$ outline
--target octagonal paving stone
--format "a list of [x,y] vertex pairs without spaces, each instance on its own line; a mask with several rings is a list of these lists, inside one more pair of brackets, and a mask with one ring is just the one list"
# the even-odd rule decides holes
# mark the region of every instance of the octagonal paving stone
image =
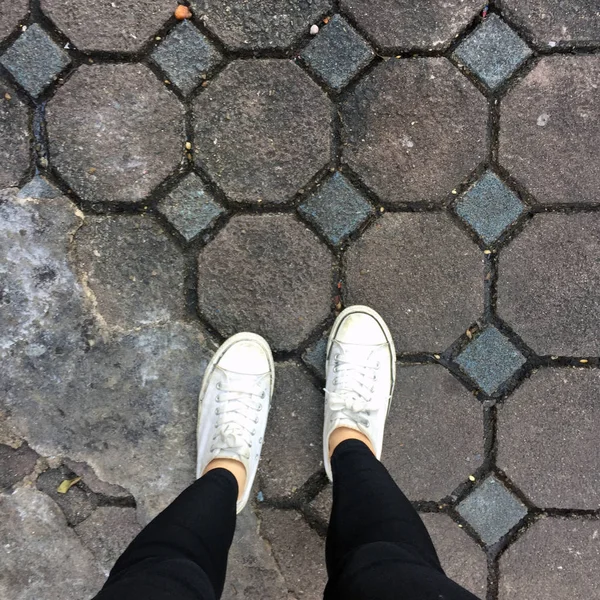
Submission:
[[75,236],[75,258],[84,276],[85,289],[94,299],[96,311],[108,326],[125,330],[137,326],[166,322],[183,318],[185,311],[184,285],[185,281],[185,260],[173,241],[156,221],[146,216],[129,216],[88,217]]
[[426,526],[434,544],[443,568],[448,577],[480,598],[485,598],[487,589],[487,558],[482,548],[456,523],[449,516],[439,513],[421,513],[421,517]]
[[342,106],[343,130],[343,159],[381,199],[393,204],[412,202],[440,202],[449,196],[454,188],[466,179],[484,158],[486,150],[487,100],[446,58],[416,59],[390,59],[377,67],[363,78]]
[[279,510],[265,507],[260,510],[261,521],[260,535],[268,541],[271,547],[273,554],[287,585],[289,597],[300,600],[322,600],[327,578],[325,563],[325,544],[315,531],[310,528],[298,512],[291,510]]
[[191,0],[190,3],[193,11],[214,34],[231,49],[243,50],[248,49],[284,49],[295,43],[302,35],[308,32],[312,24],[319,20],[331,7],[330,0],[264,0],[258,2],[225,2],[221,0]]
[[395,389],[385,433],[382,460],[405,494],[412,500],[438,501],[449,495],[482,465],[484,449],[483,410],[480,402],[470,393],[441,365],[424,365],[420,366],[402,367],[398,370],[398,380],[403,383]]
[[534,504],[542,508],[582,509],[597,510],[600,506],[600,482],[597,475],[600,470],[600,453],[597,442],[600,425],[600,372],[594,369],[542,369],[525,382],[498,410],[498,465],[529,499]]
[[177,4],[171,0],[131,0],[124,5],[106,0],[41,0],[41,7],[45,13],[79,50],[87,51],[122,52],[131,52],[139,50],[163,25],[173,14]]
[[418,49],[438,49],[449,44],[452,39],[459,34],[484,7],[486,2],[479,0],[430,0],[426,2],[415,2],[411,0],[341,0],[341,6],[345,12],[349,13],[355,20],[383,51]]
[[302,343],[317,326],[327,318],[332,308],[333,283],[332,278],[333,258],[326,246],[305,226],[290,215],[236,215],[217,236],[200,253],[198,261],[198,298],[200,311],[224,337],[247,329],[263,335],[276,350],[292,350]]
[[23,102],[18,98],[14,89],[0,79],[0,187],[16,186],[29,168],[31,160],[30,151],[29,118],[29,111]]
[[0,561],[2,565],[2,576],[0,580],[0,597],[4,599],[32,600],[66,598],[91,598],[98,592],[103,582],[102,573],[91,552],[85,548],[74,531],[69,528],[59,507],[43,493],[27,488],[21,488],[10,494],[0,494],[0,534],[3,543],[0,547]]
[[266,434],[259,469],[260,488],[267,500],[289,497],[315,473],[322,467],[322,430],[324,401],[322,391],[318,389],[301,367],[291,362],[278,363],[276,367],[275,388],[269,416],[269,424]]
[[598,598],[597,576],[592,575],[597,572],[600,561],[600,523],[596,520],[555,518],[541,518],[500,557],[499,600],[510,600],[516,597],[526,598],[530,600],[543,600],[549,598],[556,600],[569,600],[573,598]]
[[455,225],[448,215],[441,213],[397,213],[385,215],[348,249],[345,262],[346,286],[345,305],[365,304],[379,311],[389,324],[398,353],[442,352],[473,323],[479,318],[483,310],[483,255],[469,237]]
[[600,306],[600,272],[597,259],[600,249],[600,215],[596,213],[576,213],[572,214],[537,214],[520,235],[500,253],[498,284],[498,313],[532,349],[540,355],[579,356],[600,356],[600,322],[597,317]]
[[232,201],[281,203],[291,199],[330,159],[331,132],[330,127],[332,106],[324,93],[300,67],[287,60],[244,60],[231,63],[209,87],[200,94],[194,105],[195,121],[195,153],[197,164],[206,170]]
[[148,68],[139,64],[105,64],[97,66],[81,66],[47,105],[47,118],[51,163],[78,194],[88,202],[129,203],[142,201],[176,168],[183,158],[184,138],[184,108],[172,93],[167,91]]
[[114,506],[101,506],[88,518],[74,528],[77,534],[85,546],[91,551],[107,576],[110,570],[114,565],[116,561],[139,532],[141,528],[136,517],[136,512],[134,508]]
[[540,203],[599,203],[598,190],[600,183],[600,165],[597,159],[597,149],[600,145],[600,129],[595,118],[600,111],[600,56],[552,56],[543,58],[529,74],[501,100],[499,161]]
[[584,43],[589,42],[597,43],[600,39],[600,8],[597,3],[586,0],[570,0],[566,2],[559,0],[502,0],[502,11],[514,22],[532,33],[534,41],[539,45],[552,47],[562,42]]
[[16,28],[20,20],[24,19],[27,15],[29,10],[29,0],[0,0],[0,39],[3,39]]

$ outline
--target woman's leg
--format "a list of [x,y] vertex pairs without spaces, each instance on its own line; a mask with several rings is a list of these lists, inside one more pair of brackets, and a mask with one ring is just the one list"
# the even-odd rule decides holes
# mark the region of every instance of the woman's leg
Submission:
[[97,600],[217,600],[223,591],[229,549],[234,535],[236,515],[247,503],[256,473],[266,427],[274,381],[274,363],[269,346],[262,337],[242,332],[230,338],[218,349],[207,368],[201,387],[197,448],[197,474],[200,478],[184,492],[140,533],[117,562]]
[[224,586],[228,554],[235,530],[238,483],[230,470],[216,469],[208,472],[188,488],[138,535],[115,564],[105,585],[95,600],[164,600],[176,598],[182,600],[211,600],[219,598]]
[[323,443],[325,471],[333,482],[333,507],[327,542],[327,566],[330,579],[325,594],[327,599],[362,600],[469,600],[475,597],[447,578],[443,571],[430,538],[419,516],[378,459],[381,455],[385,423],[395,383],[396,354],[391,334],[380,315],[368,307],[356,306],[345,309],[338,317],[331,331],[327,353],[327,377]]
[[401,598],[407,600],[471,600],[474,596],[447,578],[444,573],[429,535],[422,521],[410,502],[397,486],[383,465],[363,442],[350,438],[336,447],[332,457],[333,481],[333,506],[327,541],[327,564],[329,580],[325,596],[328,600],[338,598],[348,600],[388,600]]

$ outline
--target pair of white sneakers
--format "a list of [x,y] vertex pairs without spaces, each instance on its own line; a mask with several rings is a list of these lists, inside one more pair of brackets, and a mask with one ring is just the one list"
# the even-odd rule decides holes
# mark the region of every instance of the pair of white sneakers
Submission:
[[[209,364],[202,383],[199,414],[197,476],[201,476],[211,461],[218,459],[233,459],[242,463],[246,472],[246,483],[237,503],[237,513],[241,511],[248,501],[256,474],[266,429],[275,376],[273,359],[268,343],[260,336],[250,333],[240,333],[228,339],[218,350]],[[373,446],[377,458],[381,457],[384,428],[395,382],[395,348],[388,328],[382,318],[372,309],[362,306],[353,306],[343,311],[336,320],[328,340],[326,362],[325,410],[323,434],[324,465],[330,481],[332,476],[329,454],[329,439],[335,429],[343,427],[355,430],[366,436]]]

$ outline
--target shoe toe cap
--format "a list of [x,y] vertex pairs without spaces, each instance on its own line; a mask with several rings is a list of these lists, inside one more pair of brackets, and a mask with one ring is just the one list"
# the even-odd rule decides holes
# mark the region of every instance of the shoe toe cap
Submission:
[[348,315],[341,324],[336,334],[336,340],[342,343],[368,345],[377,345],[386,343],[387,339],[383,329],[375,318],[367,313],[356,312]]
[[270,371],[270,362],[269,357],[266,351],[257,341],[251,340],[240,341],[231,346],[224,354],[219,362],[219,366],[224,370],[251,375],[257,375],[266,373]]

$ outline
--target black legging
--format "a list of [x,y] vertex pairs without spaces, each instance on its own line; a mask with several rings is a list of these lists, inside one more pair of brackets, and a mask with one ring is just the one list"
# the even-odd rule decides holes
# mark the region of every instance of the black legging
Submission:
[[[326,600],[342,599],[347,600],[473,600],[477,598],[446,577],[426,528],[409,501],[396,485],[385,468],[361,441],[349,440],[338,445],[332,457],[333,483],[333,506],[326,547],[326,560],[329,579],[325,592]],[[216,600],[223,593],[228,553],[234,535],[236,516],[237,483],[231,472],[216,468],[205,475],[186,490],[139,534],[116,563],[102,591],[96,596],[96,600]]]

